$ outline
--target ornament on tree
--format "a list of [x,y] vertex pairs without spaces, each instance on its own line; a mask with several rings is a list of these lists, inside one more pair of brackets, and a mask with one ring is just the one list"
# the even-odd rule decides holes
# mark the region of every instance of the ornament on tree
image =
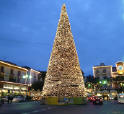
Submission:
[[73,38],[69,21],[68,16],[66,10],[65,3],[62,7],[60,18],[58,25],[58,26],[55,39],[54,42],[52,51],[48,66],[48,68],[47,72],[43,89],[42,96],[59,97],[82,97],[85,95],[85,91],[84,82],[82,74],[80,67],[78,58],[76,50],[75,45]]

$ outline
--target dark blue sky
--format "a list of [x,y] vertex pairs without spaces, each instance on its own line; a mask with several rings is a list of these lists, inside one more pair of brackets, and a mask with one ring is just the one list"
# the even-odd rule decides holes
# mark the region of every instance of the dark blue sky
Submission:
[[58,21],[60,17],[61,5],[65,2],[71,25],[72,33],[73,34],[79,58],[81,69],[87,74],[92,74],[92,66],[97,65],[103,61],[106,65],[114,65],[116,61],[124,60],[124,0],[0,0],[0,59],[13,62],[19,65],[24,66],[26,65],[38,70],[47,70],[48,62],[50,57],[51,51],[57,28]]

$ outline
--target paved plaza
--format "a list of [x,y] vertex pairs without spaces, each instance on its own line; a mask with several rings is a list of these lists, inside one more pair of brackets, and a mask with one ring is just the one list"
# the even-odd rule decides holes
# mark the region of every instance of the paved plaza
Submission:
[[38,102],[30,102],[18,103],[8,104],[4,104],[4,105],[0,107],[0,114],[124,114],[124,104],[117,104],[117,102],[105,101],[103,105],[94,105],[91,103],[86,104],[88,105],[77,105],[61,106],[56,106],[44,105],[40,105],[40,103]]

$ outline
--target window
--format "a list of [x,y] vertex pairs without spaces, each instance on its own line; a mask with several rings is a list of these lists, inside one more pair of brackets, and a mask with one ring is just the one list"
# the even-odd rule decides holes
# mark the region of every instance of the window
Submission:
[[99,72],[99,70],[96,70],[96,74],[100,73]]
[[33,77],[36,79],[36,76]]
[[13,69],[11,69],[10,72],[11,75],[13,75]]
[[36,74],[34,72],[34,78],[36,78]]
[[1,72],[4,73],[4,68],[5,67],[1,66]]
[[21,74],[21,71],[18,71],[18,76],[22,75]]
[[106,69],[103,69],[103,73],[106,73]]
[[18,71],[17,76],[17,81],[19,84],[20,81],[21,71]]

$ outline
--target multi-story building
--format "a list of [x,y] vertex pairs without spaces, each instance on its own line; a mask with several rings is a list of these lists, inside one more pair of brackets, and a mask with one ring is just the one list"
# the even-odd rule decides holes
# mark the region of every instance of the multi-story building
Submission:
[[101,79],[103,79],[105,77],[110,78],[108,77],[112,77],[112,66],[106,66],[102,63],[98,66],[94,66],[93,69],[93,75],[95,78],[98,77]]
[[36,70],[32,69],[31,68],[28,72],[31,78],[30,79],[30,84],[34,83],[34,82],[39,80],[40,72]]
[[108,66],[104,66],[106,65],[102,64],[99,66],[97,66],[93,67],[93,71],[94,77],[99,77],[101,79],[105,78],[103,77],[111,78],[110,84],[111,82],[111,87],[117,89],[123,87],[124,87],[124,62],[120,62],[122,61],[116,63],[116,67]]
[[0,62],[0,94],[5,93],[14,93],[12,92],[17,93],[25,93],[25,95],[28,90],[28,85],[26,83],[25,79],[22,77],[27,76],[27,74],[28,70],[25,68],[18,66],[15,64],[9,62],[1,61]]
[[17,64],[13,64],[9,62],[0,61],[0,80],[3,81],[7,81],[21,83],[25,83],[25,78],[24,80],[23,76],[26,76],[28,71],[27,69],[16,65]]
[[28,94],[28,85],[26,84],[12,82],[6,81],[0,81],[0,96],[5,96],[9,94],[21,94],[25,95]]
[[116,67],[112,67],[114,68],[112,74],[113,79],[114,78],[118,76],[124,76],[124,62],[120,62],[122,61],[116,63]]
[[19,92],[27,94],[28,88],[28,86],[31,86],[34,82],[39,80],[42,81],[41,78],[42,80],[41,76],[41,72],[38,71],[30,68],[31,67],[23,67],[17,66],[17,65],[7,61],[1,61],[0,59],[0,94],[4,93],[2,92],[7,93],[21,93]]
[[41,75],[41,72],[38,71],[30,68],[31,67],[23,67],[26,68],[28,70],[27,73],[27,77],[25,77],[26,79],[26,83],[30,85],[33,85],[31,84],[39,80],[39,76]]
[[112,76],[113,78],[112,87],[118,89],[119,88],[123,88],[124,86],[124,62],[121,61],[116,63],[116,67],[113,69]]

